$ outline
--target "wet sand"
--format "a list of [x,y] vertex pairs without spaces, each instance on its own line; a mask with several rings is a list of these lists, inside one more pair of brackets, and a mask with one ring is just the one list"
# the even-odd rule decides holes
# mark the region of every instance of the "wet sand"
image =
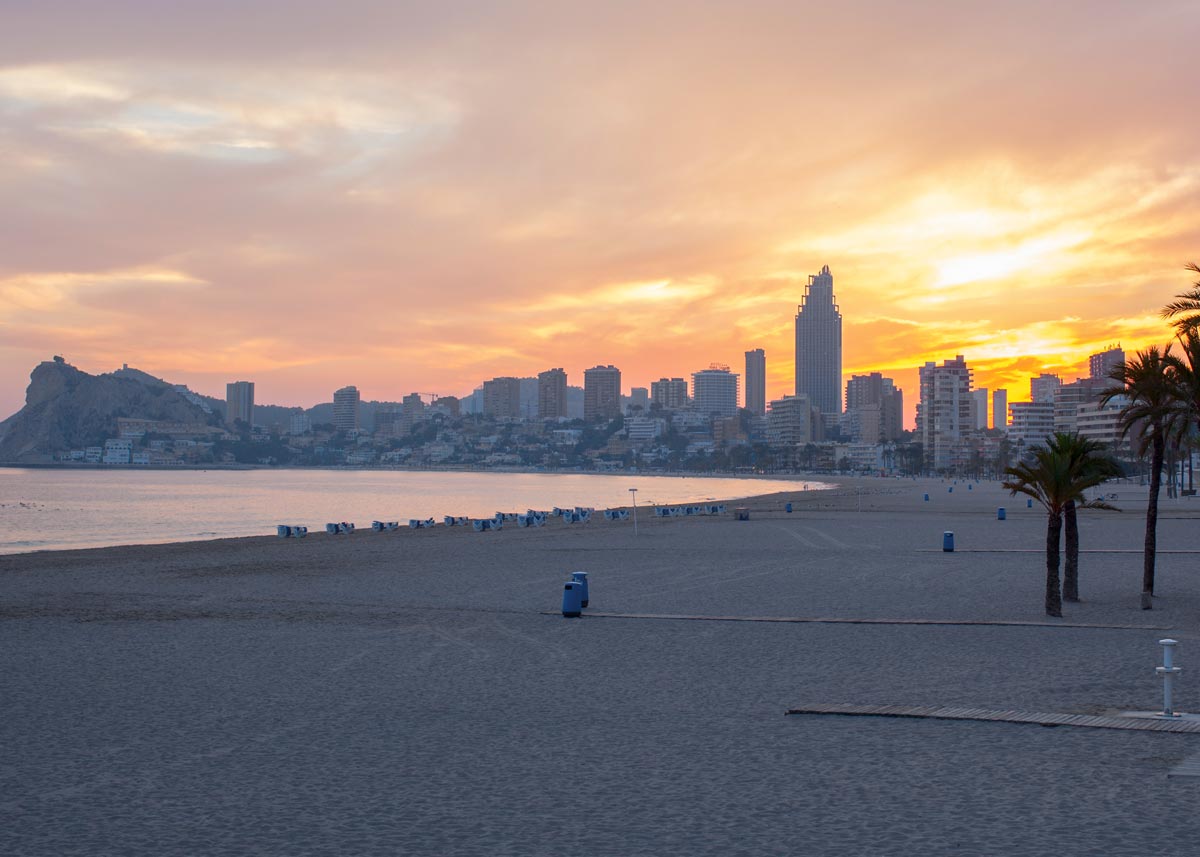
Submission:
[[[849,479],[837,489],[742,500],[752,518],[654,519],[643,506],[638,523],[605,521],[486,533],[457,528],[285,539],[270,537],[0,557],[0,640],[6,685],[0,701],[0,852],[19,854],[1113,854],[1187,853],[1200,836],[1200,780],[1166,779],[1169,768],[1200,750],[1196,736],[963,722],[783,715],[803,703],[920,704],[1088,713],[1157,706],[1158,638],[1179,639],[1179,709],[1200,711],[1200,692],[1189,668],[1200,663],[1200,552],[1200,523],[1200,500],[1162,502],[1156,610],[1139,610],[1144,491],[1132,484],[1112,487],[1124,512],[1082,515],[1081,603],[1064,606],[1065,627],[997,625],[993,621],[1042,621],[1044,515],[990,483]],[[574,569],[590,572],[592,613],[964,621],[962,625],[723,622],[559,616],[561,583]],[[957,551],[942,553],[942,531],[954,530]]]

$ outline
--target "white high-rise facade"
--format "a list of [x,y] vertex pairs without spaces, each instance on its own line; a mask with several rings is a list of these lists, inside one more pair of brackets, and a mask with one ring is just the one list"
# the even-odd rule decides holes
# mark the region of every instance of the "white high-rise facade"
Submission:
[[828,266],[823,266],[819,274],[811,276],[795,319],[795,391],[797,395],[806,395],[813,406],[820,410],[824,418],[836,420],[842,411],[841,355],[842,347],[842,317],[833,292],[833,279]]
[[335,391],[333,401],[334,424],[336,429],[343,432],[356,431],[360,428],[359,405],[360,398],[358,389],[354,386],[348,386]]
[[693,373],[693,406],[696,411],[705,416],[731,417],[737,415],[738,387],[738,375],[729,371],[728,367],[714,364],[708,369]]

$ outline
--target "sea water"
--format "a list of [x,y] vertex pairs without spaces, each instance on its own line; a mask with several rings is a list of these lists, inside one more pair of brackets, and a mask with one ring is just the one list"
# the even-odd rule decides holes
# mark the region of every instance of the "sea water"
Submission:
[[441,520],[446,515],[481,517],[507,512],[579,506],[602,508],[631,505],[631,488],[636,488],[638,505],[691,503],[821,487],[820,483],[780,479],[584,474],[301,469],[203,470],[55,469],[0,468],[0,553],[182,541],[274,534],[278,524],[303,525],[315,533],[328,522],[349,521],[364,529],[374,520],[407,522],[412,518]]

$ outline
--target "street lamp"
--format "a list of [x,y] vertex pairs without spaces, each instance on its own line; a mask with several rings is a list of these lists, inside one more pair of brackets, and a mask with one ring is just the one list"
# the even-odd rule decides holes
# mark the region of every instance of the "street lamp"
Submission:
[[635,538],[637,535],[637,511],[636,498],[637,488],[631,488],[629,489],[632,499],[633,515]]

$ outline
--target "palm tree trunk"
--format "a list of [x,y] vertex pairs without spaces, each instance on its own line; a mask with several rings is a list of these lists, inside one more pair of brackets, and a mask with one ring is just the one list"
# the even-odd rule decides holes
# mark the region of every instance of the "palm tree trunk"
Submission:
[[1160,428],[1155,431],[1152,441],[1152,454],[1149,495],[1146,519],[1146,529],[1144,547],[1144,562],[1142,592],[1141,600],[1143,609],[1152,609],[1152,599],[1154,591],[1156,548],[1156,530],[1159,494],[1161,486],[1165,444]]
[[1058,511],[1051,511],[1048,515],[1048,523],[1046,543],[1046,579],[1045,610],[1047,615],[1053,617],[1062,617],[1061,607],[1062,603],[1059,576],[1060,554],[1060,544],[1062,525],[1062,513]]
[[1063,582],[1063,599],[1068,602],[1080,602],[1078,584],[1079,539],[1076,506],[1075,501],[1069,501],[1064,508],[1064,514],[1066,557]]

